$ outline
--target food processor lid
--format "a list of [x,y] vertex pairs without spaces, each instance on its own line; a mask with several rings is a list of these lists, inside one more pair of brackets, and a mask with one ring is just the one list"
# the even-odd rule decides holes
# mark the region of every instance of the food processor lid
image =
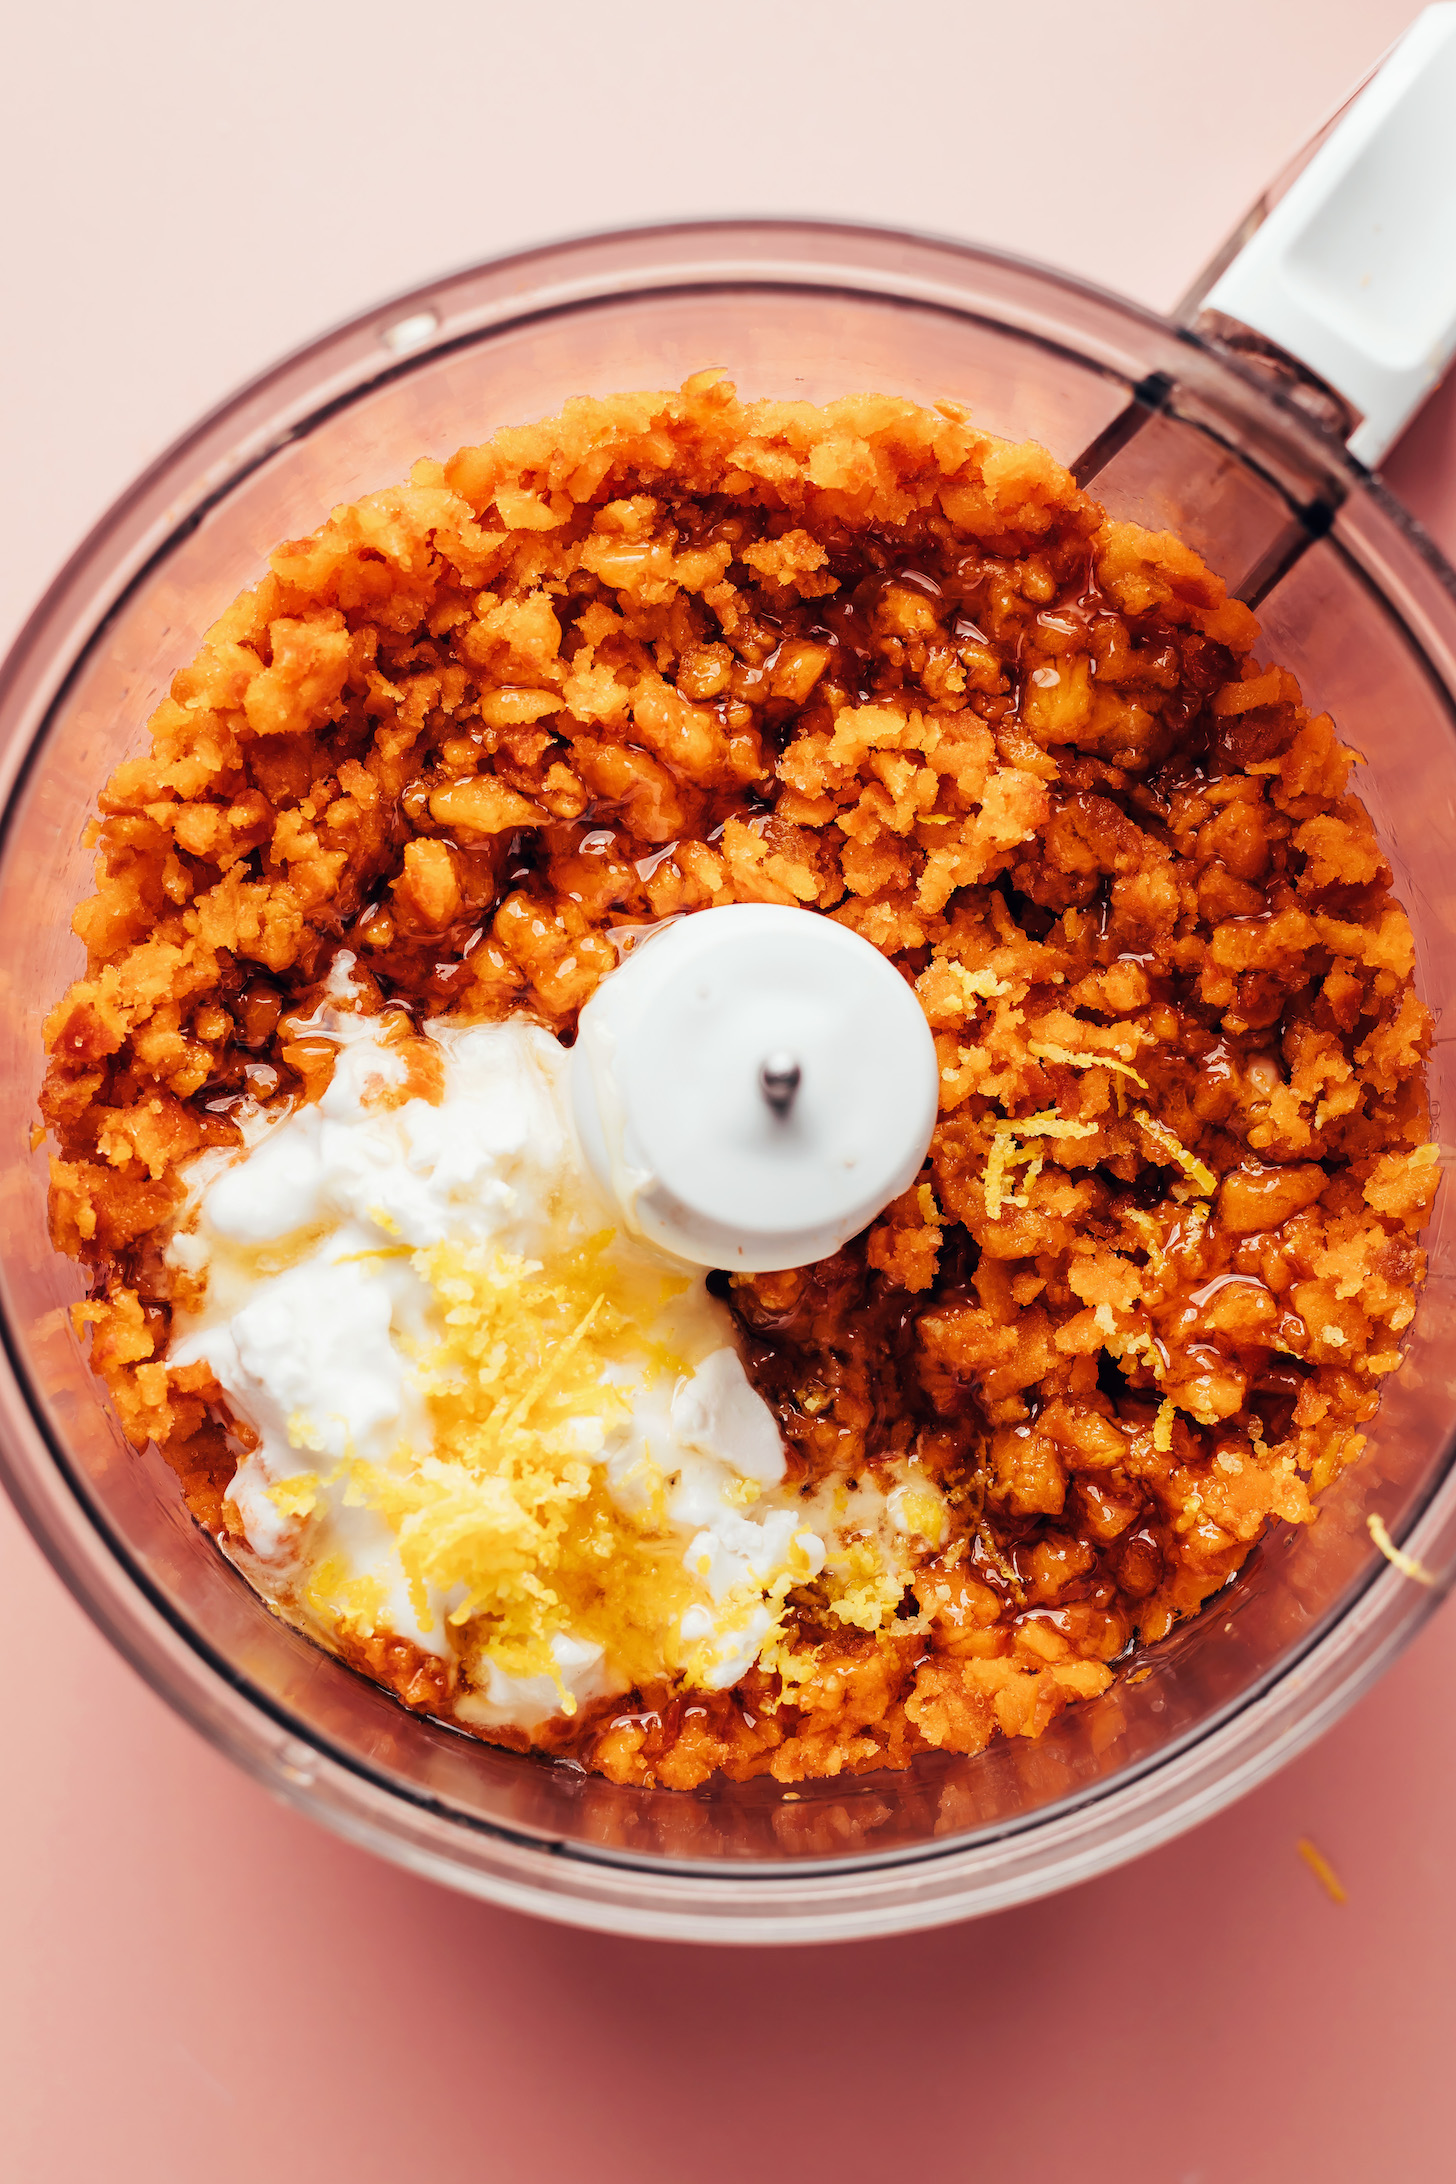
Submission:
[[1456,0],[1426,7],[1225,270],[1199,300],[1201,310],[1265,338],[1342,396],[1355,424],[1346,441],[1355,458],[1373,468],[1440,380],[1456,349]]

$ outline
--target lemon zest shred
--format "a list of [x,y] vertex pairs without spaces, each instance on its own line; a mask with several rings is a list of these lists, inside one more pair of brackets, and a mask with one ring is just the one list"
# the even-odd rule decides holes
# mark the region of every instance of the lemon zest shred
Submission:
[[1395,1545],[1383,1520],[1377,1513],[1367,1516],[1367,1528],[1374,1543],[1383,1557],[1410,1580],[1433,1588],[1438,1582],[1433,1573],[1417,1559]]
[[909,1578],[870,1538],[851,1539],[829,1558],[816,1578],[796,1534],[790,1564],[777,1575],[764,1600],[773,1618],[757,1653],[759,1667],[780,1678],[780,1690],[760,1702],[770,1714],[782,1704],[793,1704],[796,1690],[814,1677],[823,1645],[795,1645],[787,1625],[789,1593],[812,1581],[821,1611],[836,1621],[872,1633],[880,1631],[901,1606]]
[[338,1550],[311,1566],[299,1603],[325,1630],[342,1631],[365,1638],[390,1629],[390,1606],[387,1586],[373,1573],[354,1573],[348,1554]]
[[1160,1280],[1166,1266],[1166,1255],[1163,1236],[1159,1225],[1150,1214],[1141,1209],[1128,1208],[1124,1216],[1138,1232],[1147,1261],[1147,1270],[1154,1280]]
[[1026,1049],[1034,1058],[1081,1069],[1103,1067],[1128,1079],[1145,1092],[1149,1089],[1147,1081],[1126,1062],[1106,1054],[1076,1051],[1048,1043],[1031,1041]]
[[311,1513],[318,1501],[320,1481],[314,1472],[303,1472],[276,1482],[267,1488],[268,1497],[284,1517],[303,1517]]
[[1028,1164],[1027,1187],[1045,1164],[1042,1155],[1015,1141],[1019,1139],[1070,1139],[1096,1135],[1098,1126],[1061,1117],[1053,1108],[1025,1118],[999,1118],[994,1125],[994,1135],[983,1178],[987,1218],[998,1220],[1004,1203],[1026,1205],[1026,1195],[1016,1198],[1006,1190],[1007,1169],[1018,1164]]
[[299,1410],[290,1414],[286,1426],[286,1434],[289,1446],[298,1449],[307,1449],[317,1453],[323,1450],[325,1443],[323,1431],[306,1412]]
[[814,1679],[824,1648],[820,1645],[796,1646],[792,1644],[779,1618],[759,1649],[758,1664],[767,1674],[776,1674],[780,1680],[780,1691],[765,1697],[760,1703],[766,1713],[776,1713],[780,1705],[795,1703],[795,1692]]
[[852,1541],[827,1561],[822,1580],[830,1615],[836,1620],[870,1632],[877,1631],[899,1605],[905,1593],[906,1575],[889,1562],[873,1541],[862,1539]]
[[1102,1346],[1115,1361],[1128,1356],[1143,1357],[1159,1386],[1163,1383],[1166,1360],[1156,1340],[1149,1331],[1136,1329],[1118,1330],[1111,1307],[1104,1304],[1097,1307],[1093,1313],[1094,1323],[1104,1338]]
[[554,1381],[559,1382],[564,1367],[580,1347],[584,1338],[605,1302],[605,1294],[599,1294],[576,1327],[559,1348],[554,1348],[535,1378],[520,1395],[503,1422],[502,1431],[507,1434],[522,1424],[539,1398]]
[[1145,1108],[1135,1110],[1134,1119],[1185,1174],[1203,1196],[1211,1196],[1218,1188],[1218,1179],[1211,1170],[1186,1148],[1168,1126],[1154,1118]]
[[1010,982],[1001,979],[987,967],[974,970],[957,961],[944,958],[944,967],[960,987],[964,998],[977,1001],[1000,998],[1012,990]]
[[767,1585],[744,1583],[732,1587],[716,1607],[714,1631],[694,1644],[685,1664],[685,1682],[700,1688],[712,1688],[711,1677],[720,1660],[722,1644],[735,1638],[755,1614],[766,1609],[769,1617],[755,1654],[756,1663],[768,1672],[780,1674],[782,1689],[761,1702],[767,1712],[775,1712],[779,1704],[792,1701],[792,1691],[812,1678],[821,1648],[792,1647],[786,1627],[789,1594],[813,1579],[816,1567],[803,1544],[806,1535],[802,1530],[791,1537],[787,1559]]

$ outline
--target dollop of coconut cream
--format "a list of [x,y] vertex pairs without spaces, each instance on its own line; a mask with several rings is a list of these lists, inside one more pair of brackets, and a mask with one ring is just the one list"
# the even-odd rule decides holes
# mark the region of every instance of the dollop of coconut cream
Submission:
[[255,1441],[229,1488],[251,1581],[325,1635],[399,1636],[452,1665],[454,1712],[468,1722],[525,1728],[656,1675],[726,1689],[746,1672],[778,1630],[786,1593],[843,1557],[845,1523],[898,1540],[911,1528],[882,1492],[803,1497],[785,1483],[785,1451],[774,1416],[746,1379],[727,1308],[686,1272],[618,1233],[585,1168],[570,1125],[566,1051],[531,1021],[424,1027],[436,1061],[427,1095],[410,1091],[421,1039],[400,1016],[362,1014],[345,954],[307,1031],[338,1048],[331,1083],[315,1104],[247,1114],[242,1152],[202,1154],[189,1168],[189,1203],[169,1248],[174,1265],[193,1278],[194,1311],[176,1314],[170,1363],[206,1362]]

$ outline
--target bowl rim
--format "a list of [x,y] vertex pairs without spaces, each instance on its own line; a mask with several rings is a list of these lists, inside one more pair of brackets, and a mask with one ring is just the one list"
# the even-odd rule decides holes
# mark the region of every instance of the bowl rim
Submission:
[[[1136,1855],[1218,1809],[1309,1741],[1361,1692],[1438,1604],[1456,1568],[1443,1566],[1440,1586],[1418,1594],[1377,1559],[1257,1682],[1152,1757],[1027,1815],[930,1844],[840,1860],[728,1866],[574,1845],[457,1810],[334,1749],[251,1683],[174,1610],[111,1527],[103,1505],[56,1440],[9,1314],[0,1311],[0,1353],[51,1478],[15,1461],[8,1437],[0,1434],[0,1478],[52,1566],[104,1634],[186,1719],[268,1786],[369,1847],[468,1891],[578,1924],[688,1938],[744,1941],[825,1939],[939,1923],[1045,1893]],[[792,287],[793,258],[751,257],[775,244],[924,252],[967,270],[978,266],[1083,304],[1203,360],[1204,374],[1315,473],[1338,481],[1338,497],[1366,497],[1454,602],[1456,574],[1420,524],[1375,476],[1245,368],[1184,327],[1093,283],[1015,255],[932,234],[855,222],[758,218],[658,223],[571,236],[457,269],[344,319],[253,376],[179,435],[109,505],[66,560],[23,623],[0,669],[0,859],[5,855],[20,798],[71,682],[121,606],[167,553],[254,470],[341,408],[388,380],[531,319],[623,300],[632,290],[591,284],[591,268],[625,248],[671,255],[731,243],[740,252],[694,284],[706,288]],[[1052,1876],[1020,1874],[999,1892],[984,1882],[972,1892],[895,1888],[869,1908],[809,1909],[815,1895],[862,1894],[868,1879],[949,1873],[983,1850],[1047,1834],[1175,1772],[1193,1755],[1239,1744],[1238,1726],[1262,1715],[1331,1640],[1392,1617],[1364,1662],[1349,1665],[1272,1747],[1189,1787],[1181,1803],[1118,1837],[1072,1853]],[[496,1847],[510,1865],[549,1858],[557,1886],[482,1863],[467,1870],[418,1838],[405,1844],[378,1802],[410,1805]],[[1056,349],[1139,393],[1126,371],[1042,332],[962,305],[956,314]],[[558,1876],[572,1870],[637,1879],[683,1899],[676,1907],[631,1902],[631,1889],[561,1889]],[[871,288],[851,265],[810,285],[925,303],[882,264]],[[1453,1484],[1450,1446],[1403,1537],[1424,1541],[1441,1491]],[[445,305],[493,281],[498,305],[452,333]],[[565,292],[518,310],[509,305],[553,273],[576,268]],[[309,407],[297,393],[342,352],[346,371]],[[1408,620],[1381,594],[1450,705],[1453,693]],[[81,1509],[100,1554],[83,1554],[58,1497],[36,1487],[63,1487],[65,1511]],[[390,330],[429,317],[433,331],[399,354],[386,345]],[[179,1689],[177,1646],[218,1690]],[[789,1887],[805,1908],[752,1907],[743,1897]],[[273,1738],[244,1734],[239,1709],[273,1725]],[[636,292],[659,297],[677,284],[639,276]],[[99,569],[116,577],[95,611]],[[740,1913],[725,1918],[721,1890],[739,1898]]]

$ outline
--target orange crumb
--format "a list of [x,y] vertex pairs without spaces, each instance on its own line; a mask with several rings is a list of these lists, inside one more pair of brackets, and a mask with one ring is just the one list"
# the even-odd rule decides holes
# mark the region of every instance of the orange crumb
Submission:
[[1329,1862],[1308,1837],[1300,1837],[1297,1844],[1298,1852],[1334,1903],[1343,1905],[1348,1899],[1348,1893]]

